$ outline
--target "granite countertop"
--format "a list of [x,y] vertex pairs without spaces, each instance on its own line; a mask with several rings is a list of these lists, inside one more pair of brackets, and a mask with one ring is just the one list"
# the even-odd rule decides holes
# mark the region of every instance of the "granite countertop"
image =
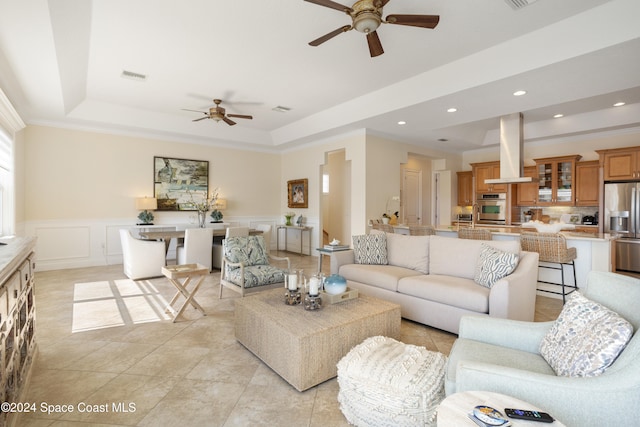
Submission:
[[30,237],[26,238],[22,237],[5,237],[0,239],[0,243],[7,243],[4,245],[0,245],[0,283],[2,283],[14,272],[28,255],[35,247],[36,237]]
[[[607,233],[597,233],[597,226],[594,226],[595,231],[592,233],[566,230],[568,231],[560,231],[568,239],[582,240],[599,241],[606,241],[613,240],[616,238]],[[487,225],[480,225],[476,224],[476,228],[485,228],[498,235],[515,236],[519,236],[522,229],[520,225],[508,226],[500,226],[502,227]],[[457,226],[441,226],[435,229],[436,231],[447,232],[457,232]],[[534,231],[534,228],[528,229],[528,228],[524,230],[528,230]]]

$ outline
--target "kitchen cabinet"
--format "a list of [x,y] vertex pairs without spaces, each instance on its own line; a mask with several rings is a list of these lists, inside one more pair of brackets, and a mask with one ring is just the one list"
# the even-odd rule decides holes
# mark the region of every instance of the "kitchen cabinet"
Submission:
[[573,206],[575,203],[575,169],[576,163],[581,157],[579,154],[573,156],[559,157],[539,159],[535,159],[538,175],[538,206]]
[[600,187],[599,170],[599,161],[594,161],[576,162],[575,197],[575,206],[599,206],[599,191]]
[[458,206],[468,206],[472,205],[473,201],[473,175],[472,171],[464,171],[462,172],[457,172],[458,184],[457,183],[458,193]]
[[[537,204],[538,194],[538,182],[533,182],[531,183],[527,183],[517,184],[517,206],[534,206]],[[538,170],[536,166],[526,166],[523,171],[525,177],[538,178]]]
[[596,150],[604,164],[604,181],[633,180],[640,180],[640,147],[629,147],[629,148],[605,150]]
[[485,184],[485,179],[495,179],[500,178],[500,164],[499,160],[494,162],[478,163],[472,164],[473,170],[473,176],[475,177],[476,185],[476,193],[502,193],[507,191],[507,184]]

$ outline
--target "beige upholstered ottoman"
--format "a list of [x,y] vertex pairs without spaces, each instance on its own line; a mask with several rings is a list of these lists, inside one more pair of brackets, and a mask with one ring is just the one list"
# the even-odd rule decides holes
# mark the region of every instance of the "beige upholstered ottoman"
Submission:
[[405,426],[436,426],[436,408],[444,398],[444,377],[447,358],[444,354],[429,351],[422,347],[402,343],[388,337],[376,336],[367,339],[350,351],[337,365],[339,389],[338,399],[342,411],[348,422],[357,426],[388,426],[392,427]]

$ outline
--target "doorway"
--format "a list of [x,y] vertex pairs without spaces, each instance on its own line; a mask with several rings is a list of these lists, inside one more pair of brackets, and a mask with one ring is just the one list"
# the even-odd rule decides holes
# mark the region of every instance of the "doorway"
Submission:
[[423,203],[422,198],[422,170],[403,168],[403,189],[402,193],[403,197],[402,204],[403,208],[403,223],[410,225],[421,225],[423,216],[422,207]]
[[321,167],[321,175],[322,180],[321,197],[322,204],[321,209],[321,228],[322,230],[321,241],[323,245],[334,239],[339,240],[348,244],[351,236],[351,218],[350,214],[351,190],[351,162],[346,160],[346,154],[345,150],[338,150],[333,152],[329,152],[325,154],[326,163]]

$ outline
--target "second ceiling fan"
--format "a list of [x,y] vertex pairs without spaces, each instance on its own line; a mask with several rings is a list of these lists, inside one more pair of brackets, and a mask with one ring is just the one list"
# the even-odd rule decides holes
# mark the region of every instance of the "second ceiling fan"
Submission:
[[215,106],[210,108],[208,112],[205,112],[197,110],[184,110],[189,111],[200,112],[204,114],[204,117],[199,118],[192,121],[198,121],[206,119],[211,119],[217,122],[223,121],[229,125],[232,126],[237,123],[230,119],[231,118],[253,119],[254,118],[250,115],[226,114],[226,109],[220,106],[222,101],[219,99],[213,99]]
[[390,0],[359,0],[354,3],[352,7],[345,6],[330,0],[304,0],[312,3],[344,12],[352,18],[352,24],[343,26],[309,43],[312,46],[317,46],[344,32],[354,29],[366,35],[371,57],[375,57],[384,53],[381,43],[376,31],[382,23],[411,26],[433,29],[439,24],[439,15],[408,15],[404,14],[388,15],[383,21],[382,16],[383,8]]

